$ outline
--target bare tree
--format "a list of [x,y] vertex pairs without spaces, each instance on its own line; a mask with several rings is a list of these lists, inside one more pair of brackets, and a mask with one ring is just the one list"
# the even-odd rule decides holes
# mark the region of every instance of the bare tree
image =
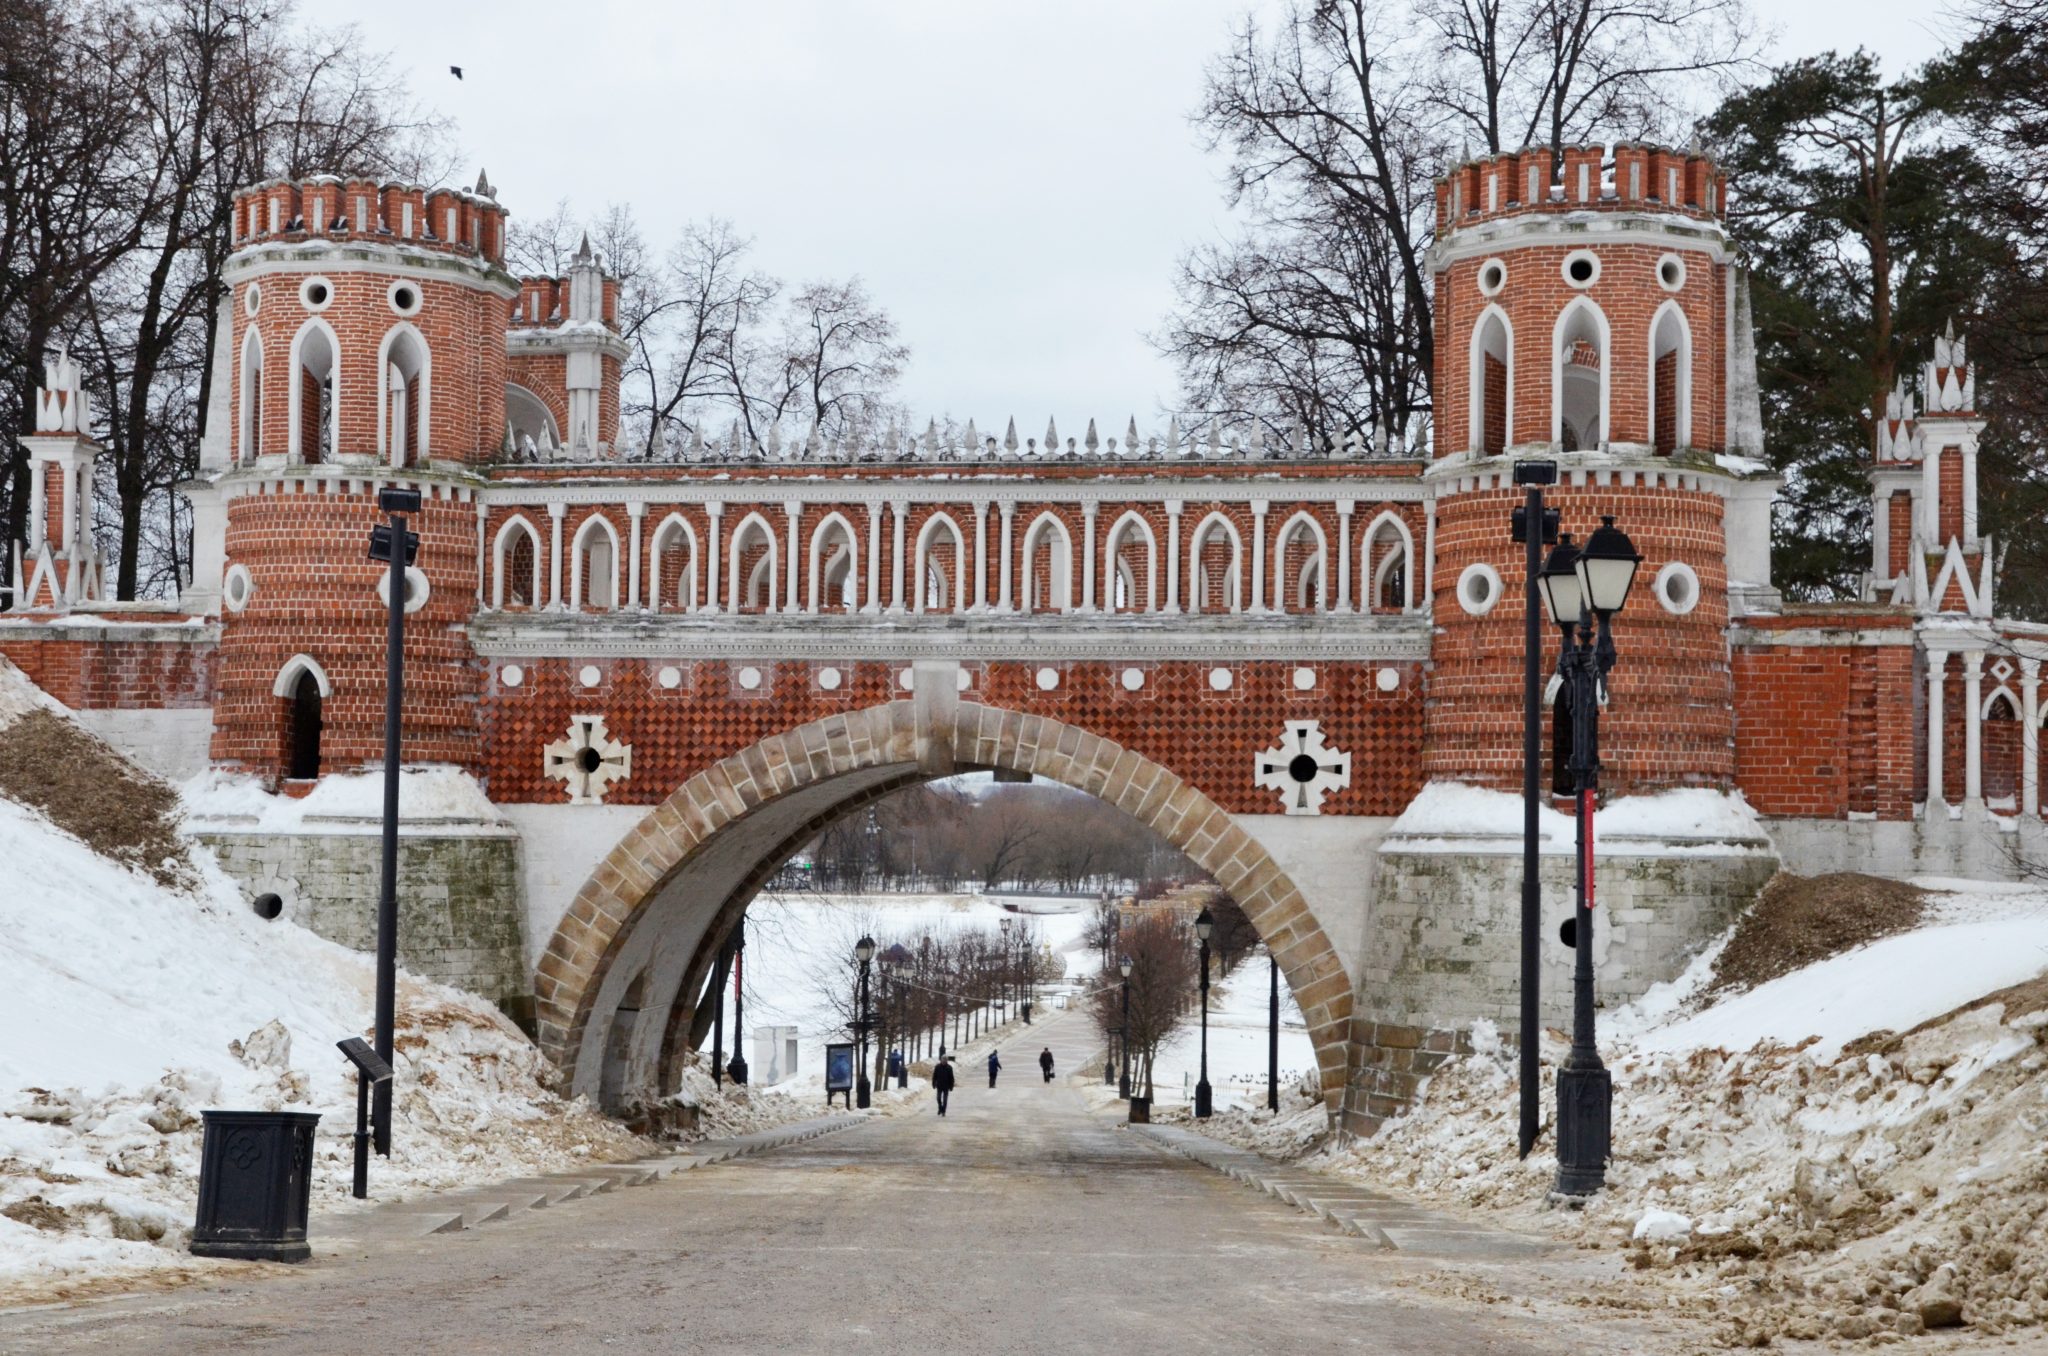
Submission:
[[1689,98],[1745,68],[1753,45],[1742,0],[1417,0],[1389,5],[1366,0],[1293,0],[1270,32],[1248,18],[1209,69],[1197,120],[1211,148],[1228,154],[1228,199],[1250,222],[1237,240],[1198,247],[1181,260],[1176,284],[1179,306],[1153,342],[1179,366],[1185,403],[1210,415],[1303,425],[1318,439],[1387,426],[1400,433],[1429,406],[1433,347],[1426,251],[1433,229],[1432,176],[1453,156],[1535,143],[1553,146],[1603,136],[1675,133]]
[[780,332],[770,342],[745,346],[734,352],[731,375],[750,437],[760,428],[793,417],[822,440],[859,436],[891,412],[889,399],[910,351],[900,342],[893,318],[871,298],[862,282],[856,278],[838,282],[811,282],[790,296],[785,304]]
[[1133,1065],[1134,1085],[1142,1085],[1147,1098],[1153,1095],[1153,1070],[1159,1048],[1189,1018],[1189,1000],[1196,990],[1198,960],[1190,929],[1168,909],[1145,912],[1122,927],[1121,952],[1130,958],[1128,1026],[1125,1022],[1122,985],[1106,984],[1092,995],[1093,1016],[1104,1035],[1124,1025],[1123,1041]]

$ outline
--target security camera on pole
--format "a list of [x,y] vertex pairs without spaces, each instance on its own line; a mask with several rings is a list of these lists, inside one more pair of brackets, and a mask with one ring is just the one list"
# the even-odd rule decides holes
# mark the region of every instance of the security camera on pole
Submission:
[[1542,582],[1550,614],[1564,633],[1561,674],[1563,681],[1577,832],[1576,906],[1567,937],[1575,949],[1573,1036],[1570,1052],[1558,1075],[1557,1143],[1559,1166],[1555,1192],[1561,1197],[1585,1197],[1603,1188],[1611,1143],[1612,1079],[1599,1058],[1595,1037],[1592,938],[1594,797],[1599,775],[1598,712],[1616,656],[1609,623],[1622,609],[1642,556],[1608,515],[1580,549],[1562,538],[1544,565]]

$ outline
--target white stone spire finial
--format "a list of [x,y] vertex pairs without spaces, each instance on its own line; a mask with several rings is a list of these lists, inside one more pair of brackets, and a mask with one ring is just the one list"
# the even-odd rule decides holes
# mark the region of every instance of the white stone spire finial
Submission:
[[1100,442],[1097,433],[1095,420],[1091,417],[1089,420],[1083,441],[1084,446],[1090,455],[1094,455],[1100,446]]
[[45,383],[37,395],[36,428],[37,433],[70,433],[89,437],[91,428],[90,401],[83,389],[79,365],[69,355],[67,345],[60,345],[54,357],[45,363]]
[[1006,452],[1014,454],[1019,445],[1014,416],[1009,416],[1005,437],[1003,441],[1003,446]]
[[1125,438],[1126,451],[1134,455],[1139,446],[1140,438],[1136,426],[1134,412],[1128,423]]
[[1044,440],[1044,445],[1047,456],[1057,456],[1059,448],[1059,443],[1055,421],[1049,417]]

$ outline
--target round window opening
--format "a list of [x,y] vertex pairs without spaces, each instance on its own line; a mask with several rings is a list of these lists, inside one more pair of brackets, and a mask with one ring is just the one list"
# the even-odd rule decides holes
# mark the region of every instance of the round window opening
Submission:
[[1500,575],[1491,565],[1476,563],[1466,568],[1459,577],[1456,593],[1460,606],[1470,615],[1483,615],[1491,610],[1502,594]]
[[1589,258],[1581,257],[1570,261],[1567,266],[1567,274],[1571,281],[1583,285],[1591,282],[1595,275],[1595,266]]
[[244,297],[245,313],[253,317],[258,313],[261,302],[261,289],[259,284],[252,282],[246,287]]
[[581,770],[587,774],[597,772],[602,764],[602,758],[598,750],[594,748],[586,747],[577,754],[577,763]]
[[1306,753],[1294,755],[1289,764],[1289,777],[1299,783],[1307,783],[1315,780],[1320,770],[1319,765],[1314,757]]
[[392,285],[388,294],[389,303],[394,311],[401,316],[411,316],[419,311],[421,303],[421,296],[416,286],[407,282],[397,282]]
[[1686,272],[1683,262],[1676,257],[1667,255],[1660,262],[1658,268],[1658,276],[1661,286],[1667,291],[1675,291],[1681,288],[1685,282]]
[[1655,579],[1654,590],[1660,604],[1669,612],[1676,615],[1683,615],[1693,610],[1699,602],[1701,590],[1696,573],[1688,566],[1680,562],[1670,562],[1660,569]]
[[331,302],[333,294],[331,285],[325,278],[308,278],[301,286],[300,295],[302,303],[310,310],[318,311],[323,309]]
[[1506,276],[1504,264],[1496,260],[1490,260],[1481,267],[1478,277],[1479,285],[1483,293],[1490,296],[1498,293],[1504,287]]
[[283,912],[283,899],[278,893],[266,892],[255,896],[251,903],[252,910],[261,918],[269,921],[277,919]]

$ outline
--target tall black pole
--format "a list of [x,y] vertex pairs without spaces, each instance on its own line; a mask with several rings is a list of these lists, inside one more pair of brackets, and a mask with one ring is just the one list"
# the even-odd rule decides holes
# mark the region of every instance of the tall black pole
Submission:
[[1540,950],[1541,906],[1539,825],[1541,657],[1539,578],[1542,568],[1545,508],[1543,488],[1533,484],[1527,488],[1524,523],[1526,574],[1524,608],[1524,832],[1521,901],[1521,977],[1519,1053],[1519,1156],[1527,1158],[1539,1133]]
[[744,1054],[743,981],[744,921],[736,929],[732,952],[733,998],[734,1012],[733,1046],[734,1053],[728,1068],[729,1076],[736,1085],[747,1085],[750,1071]]
[[1269,1005],[1267,1103],[1268,1110],[1277,1112],[1279,1104],[1278,1097],[1278,1058],[1280,1005],[1279,1000],[1279,978],[1276,957],[1269,951],[1269,978],[1270,982]]
[[[383,815],[377,934],[374,1047],[379,1057],[394,1067],[396,937],[398,924],[396,894],[401,755],[401,710],[406,563],[407,523],[403,512],[390,513],[391,544],[388,579],[387,638],[387,686],[385,708]],[[378,1082],[373,1093],[374,1148],[380,1156],[390,1155],[394,1079]]]
[[712,1074],[715,1086],[722,1087],[724,1076],[724,1018],[725,996],[724,992],[730,952],[729,948],[721,950],[715,966],[710,988],[714,1002]]
[[1130,990],[1129,979],[1127,975],[1122,980],[1122,1023],[1118,1032],[1121,1060],[1121,1068],[1118,1083],[1120,1099],[1128,1101],[1131,1096],[1130,1040],[1128,1035],[1130,1022]]
[[1557,1146],[1559,1163],[1556,1190],[1563,1196],[1587,1196],[1603,1188],[1611,1140],[1611,1077],[1599,1057],[1595,1034],[1593,950],[1593,801],[1598,779],[1598,694],[1604,667],[1613,661],[1606,617],[1600,617],[1600,653],[1596,656],[1591,629],[1582,613],[1577,642],[1569,652],[1572,750],[1576,809],[1576,906],[1574,916],[1574,971],[1573,1038],[1568,1058],[1558,1074]]
[[1209,976],[1209,943],[1205,937],[1200,944],[1200,967],[1199,986],[1201,1010],[1200,1064],[1198,1081],[1196,1085],[1194,1115],[1198,1118],[1208,1118],[1212,1113],[1212,1092],[1207,1073],[1207,999],[1210,985]]
[[856,1104],[861,1110],[871,1107],[871,1085],[867,1062],[867,1044],[870,1025],[869,1014],[869,961],[864,959],[860,964],[857,1009],[857,1065]]

